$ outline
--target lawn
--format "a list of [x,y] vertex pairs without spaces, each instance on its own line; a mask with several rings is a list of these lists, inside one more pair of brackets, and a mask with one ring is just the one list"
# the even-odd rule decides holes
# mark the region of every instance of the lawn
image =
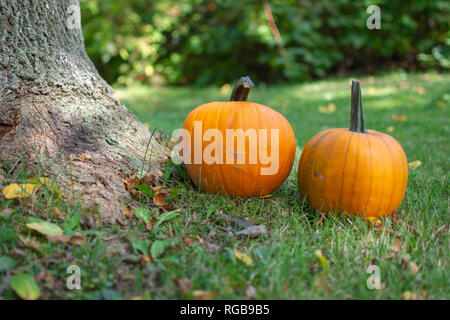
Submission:
[[[84,208],[79,199],[61,200],[53,184],[44,185],[31,197],[20,199],[6,199],[0,195],[0,299],[14,299],[19,296],[11,287],[11,277],[23,272],[34,277],[41,298],[80,299],[208,299],[446,299],[450,299],[449,262],[449,142],[450,74],[394,72],[375,76],[360,76],[367,128],[391,134],[403,146],[409,162],[417,165],[410,168],[406,195],[396,215],[373,225],[360,218],[322,214],[313,211],[299,195],[296,181],[298,160],[304,145],[315,134],[324,129],[349,126],[350,78],[332,79],[308,83],[270,86],[259,84],[250,92],[249,100],[261,103],[279,111],[289,120],[295,133],[298,149],[293,171],[284,184],[267,198],[232,198],[199,192],[189,180],[184,167],[167,164],[159,183],[151,188],[140,185],[130,210],[124,212],[125,225],[101,225],[96,222],[95,208]],[[193,108],[205,102],[227,99],[230,93],[229,84],[221,87],[198,88],[194,87],[162,88],[141,86],[116,89],[116,95],[150,127],[169,133],[182,125],[184,119]],[[1,189],[13,182],[23,182],[30,177],[22,170],[13,176],[11,168],[21,166],[20,159],[15,163],[2,164]],[[43,220],[59,225],[64,233],[63,237],[46,237],[26,224]],[[66,285],[69,265],[77,265],[81,271],[81,290],[69,290]],[[368,289],[367,279],[375,274],[366,271],[378,269],[381,285],[379,289]],[[161,185],[166,187],[165,206],[155,206],[152,199]],[[264,226],[266,231],[253,237],[241,233],[250,224]]]

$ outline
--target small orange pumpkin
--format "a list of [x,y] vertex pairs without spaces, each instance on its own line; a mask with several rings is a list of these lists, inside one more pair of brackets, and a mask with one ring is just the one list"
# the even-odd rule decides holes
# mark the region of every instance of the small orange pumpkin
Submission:
[[248,94],[253,84],[249,77],[242,77],[233,89],[230,101],[224,102],[211,102],[199,106],[190,113],[184,121],[183,127],[190,135],[190,145],[186,147],[192,152],[189,156],[185,155],[185,163],[189,174],[194,183],[203,190],[215,193],[225,193],[232,196],[260,196],[268,194],[282,184],[292,170],[296,147],[295,137],[289,122],[278,112],[264,105],[247,101]]
[[365,217],[378,217],[391,215],[398,208],[402,201],[405,193],[408,175],[408,165],[406,156],[400,144],[392,136],[372,130],[366,130],[362,109],[360,81],[353,81],[351,95],[351,120],[349,129],[341,128],[324,130],[313,137],[306,145],[301,155],[298,170],[298,183],[300,194],[306,198],[315,210],[345,212]]

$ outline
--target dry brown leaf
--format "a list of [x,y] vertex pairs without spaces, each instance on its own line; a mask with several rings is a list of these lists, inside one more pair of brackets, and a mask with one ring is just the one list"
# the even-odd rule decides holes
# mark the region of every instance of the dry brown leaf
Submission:
[[257,294],[255,287],[251,285],[250,285],[246,288],[245,293],[246,297],[250,299],[254,298],[258,295]]
[[74,235],[65,235],[53,236],[47,235],[46,237],[49,241],[54,242],[60,242],[73,245],[80,246],[84,244],[84,235],[79,233],[78,233]]
[[193,239],[189,238],[183,238],[183,242],[189,247],[192,245],[193,241]]
[[154,225],[158,220],[155,218],[151,219],[146,223],[146,230],[150,231],[152,230]]
[[179,279],[175,278],[174,281],[177,286],[180,290],[180,291],[183,296],[187,296],[190,292],[191,290],[192,284],[191,280],[187,278],[183,278]]
[[139,184],[144,184],[149,185],[155,181],[156,177],[154,173],[150,172],[150,170],[148,170],[144,176],[139,181],[138,180]]
[[20,234],[18,234],[18,238],[19,238],[21,244],[25,247],[26,247],[39,251],[41,244],[33,237],[26,237]]
[[217,295],[219,293],[215,292],[208,291],[202,290],[194,290],[192,293],[193,296],[198,299],[203,300],[210,300],[214,299]]
[[13,211],[13,209],[9,208],[7,208],[5,209],[0,212],[0,216],[6,216],[12,213]]
[[394,253],[398,253],[402,248],[403,246],[403,242],[401,238],[397,238],[397,240],[396,238],[394,242],[390,247],[390,248]]
[[421,94],[422,95],[426,93],[426,89],[422,87],[415,87],[417,93]]
[[163,190],[164,191],[160,191],[156,192],[153,198],[153,203],[158,206],[163,206],[165,204],[165,200],[167,196],[167,192]]
[[153,186],[155,187],[151,187],[151,188],[153,192],[156,192],[167,189],[169,188],[165,186]]
[[419,268],[415,263],[411,261],[410,263],[409,261],[409,269],[412,274],[417,274],[419,270]]
[[140,255],[139,257],[139,261],[141,265],[141,266],[145,266],[153,262],[153,258],[149,255]]
[[56,207],[54,207],[53,210],[54,216],[58,219],[63,220],[65,219],[65,215]]

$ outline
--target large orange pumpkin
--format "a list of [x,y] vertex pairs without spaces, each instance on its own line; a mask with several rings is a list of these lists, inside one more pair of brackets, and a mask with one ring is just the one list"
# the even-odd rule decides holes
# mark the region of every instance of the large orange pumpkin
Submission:
[[315,209],[327,212],[331,211],[353,213],[363,217],[377,217],[391,215],[400,205],[405,193],[408,175],[408,165],[406,156],[400,144],[392,137],[386,134],[372,130],[366,130],[362,109],[360,81],[353,81],[351,95],[351,120],[349,129],[344,128],[330,129],[320,132],[308,141],[301,155],[298,170],[298,183],[300,194],[306,197],[311,206]]
[[[185,158],[187,170],[193,182],[203,190],[215,193],[225,193],[232,196],[260,196],[268,194],[282,184],[292,170],[296,147],[294,133],[288,121],[278,112],[264,105],[247,101],[248,94],[253,84],[249,77],[242,77],[233,89],[230,101],[212,102],[200,105],[189,114],[185,120],[183,126],[190,134],[190,146],[191,154]],[[205,159],[205,154],[209,155],[209,160]]]

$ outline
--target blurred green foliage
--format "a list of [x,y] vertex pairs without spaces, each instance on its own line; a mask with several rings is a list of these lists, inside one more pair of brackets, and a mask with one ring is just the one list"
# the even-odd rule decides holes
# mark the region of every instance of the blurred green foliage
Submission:
[[[262,0],[161,0],[157,1],[139,0],[81,0],[82,20],[87,51],[102,75],[110,82],[126,85],[134,82],[178,84],[207,84],[233,81],[241,75],[248,74],[256,80],[270,82],[281,80],[302,80],[351,71],[373,72],[380,68],[392,67],[409,68],[450,68],[449,1],[435,1],[418,0],[414,1],[366,0],[362,1],[340,0],[299,0],[269,1],[272,13],[281,35],[286,54],[284,59],[275,40],[265,14]],[[381,30],[369,30],[366,26],[366,21],[370,14],[365,11],[371,4],[377,4],[381,9]]]

